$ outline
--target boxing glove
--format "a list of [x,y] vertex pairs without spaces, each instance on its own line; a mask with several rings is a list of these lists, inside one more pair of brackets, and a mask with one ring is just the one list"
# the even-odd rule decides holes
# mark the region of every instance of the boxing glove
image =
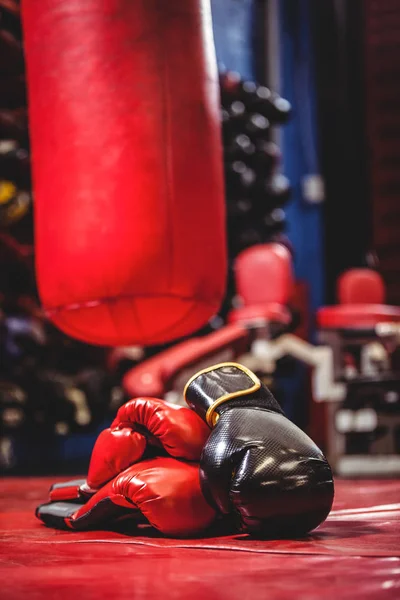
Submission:
[[104,486],[84,504],[53,502],[39,506],[36,510],[36,516],[46,525],[60,529],[87,530],[112,525],[123,517],[139,522],[147,522],[164,534],[179,537],[193,535],[199,533],[211,525],[215,517],[215,512],[207,503],[202,494],[200,487],[198,464],[185,463],[169,457],[157,457],[152,459],[145,460],[128,468]]
[[201,419],[192,411],[185,407],[173,405],[155,398],[137,398],[129,401],[120,408],[111,426],[100,433],[93,449],[86,482],[74,481],[52,485],[50,492],[50,501],[80,499],[84,501],[122,471],[134,463],[139,462],[149,449],[153,449],[157,453],[166,453],[173,457],[189,461],[198,461],[203,447],[209,435],[209,429]]
[[203,450],[200,463],[200,475],[203,492],[208,501],[223,513],[233,513],[238,516],[241,529],[259,535],[269,537],[282,537],[303,535],[321,524],[330,512],[334,494],[334,487],[331,469],[322,452],[306,434],[286,418],[277,402],[270,392],[251,371],[236,363],[222,363],[199,372],[188,381],[184,393],[186,402],[213,428]]

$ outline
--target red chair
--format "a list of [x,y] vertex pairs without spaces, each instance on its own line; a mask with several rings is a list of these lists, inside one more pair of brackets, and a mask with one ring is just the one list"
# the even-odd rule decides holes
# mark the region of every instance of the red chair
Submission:
[[337,293],[339,304],[385,304],[385,284],[380,274],[372,269],[365,268],[359,269],[351,269],[345,272],[339,277],[337,285]]
[[362,474],[369,476],[386,473],[398,473],[398,456],[395,451],[396,428],[400,427],[399,404],[400,375],[393,367],[392,354],[399,340],[400,307],[385,304],[385,287],[382,278],[376,271],[365,268],[348,270],[339,277],[337,285],[337,297],[340,304],[321,308],[317,314],[320,342],[332,349],[334,380],[343,383],[345,391],[342,401],[330,403],[328,409],[330,417],[328,421],[328,456],[336,472],[341,475],[352,476]]
[[370,269],[350,269],[340,276],[337,286],[338,305],[323,307],[317,312],[317,324],[320,329],[348,329],[352,330],[361,329],[373,329],[379,324],[385,322],[400,323],[400,307],[385,305],[385,288],[383,280],[377,272]]
[[235,273],[237,292],[242,305],[229,313],[228,320],[232,323],[239,323],[246,326],[254,327],[259,324],[275,322],[285,325],[290,324],[291,316],[288,305],[293,288],[293,280],[291,254],[285,246],[277,243],[257,245],[247,249],[240,254],[235,263]]

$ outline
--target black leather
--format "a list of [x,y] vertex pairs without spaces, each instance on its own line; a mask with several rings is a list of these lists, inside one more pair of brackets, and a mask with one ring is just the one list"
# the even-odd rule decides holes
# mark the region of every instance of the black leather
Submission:
[[[234,394],[239,391],[249,391],[247,395],[240,398],[239,406],[243,406],[247,403],[252,406],[269,409],[284,414],[278,403],[266,387],[262,396],[249,393],[254,384],[254,380],[244,371],[234,366],[228,365],[199,374],[191,383],[186,390],[185,397],[187,403],[193,409],[204,419],[208,410],[214,403],[219,398],[227,394]],[[234,406],[237,399],[233,399],[228,402],[230,407]],[[221,405],[221,407],[216,409],[217,414],[224,410],[225,405]]]
[[[270,391],[262,383],[259,390],[224,402],[216,408],[219,418],[208,439],[201,458],[200,473],[203,492],[210,503],[224,513],[236,512],[242,530],[269,537],[301,536],[320,525],[330,512],[334,495],[333,472],[322,452],[306,434],[286,418]],[[186,389],[186,398],[189,405],[204,418],[209,407],[222,395],[235,393],[239,389],[250,389],[253,380],[237,366],[230,365],[217,367],[196,377]]]
[[69,502],[53,502],[40,505],[36,508],[35,514],[45,525],[59,529],[68,529],[67,520],[83,505],[81,504]]
[[104,526],[109,526],[117,521],[121,517],[128,515],[138,523],[147,521],[140,512],[140,511],[119,506],[113,502],[111,498],[102,498],[91,510],[87,512],[81,517],[72,519],[73,514],[82,507],[85,503],[59,502],[52,502],[38,506],[35,513],[37,517],[47,526],[59,529],[74,530],[89,530],[93,528],[98,529],[99,525]]

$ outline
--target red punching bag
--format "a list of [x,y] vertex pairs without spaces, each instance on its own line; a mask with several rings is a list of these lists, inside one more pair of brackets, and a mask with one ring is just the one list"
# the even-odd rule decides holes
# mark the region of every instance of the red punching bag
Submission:
[[37,279],[41,301],[52,321],[68,334],[88,342],[109,345],[162,343],[190,333],[203,325],[219,308],[225,289],[225,225],[218,81],[209,0],[22,0],[22,12],[26,58],[34,188]]

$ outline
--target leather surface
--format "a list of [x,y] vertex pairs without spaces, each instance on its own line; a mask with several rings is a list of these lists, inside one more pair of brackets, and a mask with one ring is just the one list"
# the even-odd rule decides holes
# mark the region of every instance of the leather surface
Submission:
[[195,376],[186,389],[185,399],[189,406],[199,415],[204,419],[209,408],[221,397],[239,392],[243,392],[244,395],[238,399],[232,399],[216,408],[216,412],[220,414],[229,406],[238,405],[242,406],[249,405],[272,410],[281,413],[283,413],[279,405],[271,393],[264,387],[262,392],[252,392],[255,382],[245,371],[233,365],[218,365],[214,368],[206,371]]
[[65,600],[76,594],[83,598],[98,598],[102,596],[131,599],[133,592],[146,600],[160,597],[172,599],[182,598],[226,600],[240,600],[267,595],[277,600],[291,600],[295,597],[320,600],[322,596],[329,600],[394,600],[400,596],[400,526],[400,481],[337,481],[334,507],[328,519],[312,534],[303,539],[281,540],[256,540],[245,534],[215,537],[212,533],[197,539],[173,540],[141,528],[132,535],[110,530],[83,532],[59,531],[43,527],[34,516],[34,508],[43,498],[43,491],[50,486],[53,478],[3,478],[0,500],[0,540],[2,595],[8,600],[21,600],[28,596],[40,600],[53,596]]
[[205,442],[209,434],[209,429],[195,413],[188,408],[171,404],[162,400],[150,398],[137,398],[126,403],[118,410],[116,418],[111,425],[111,429],[128,427],[143,433],[149,444],[161,445],[172,457],[195,461],[199,459]]
[[73,503],[55,502],[39,506],[35,515],[49,526],[63,529],[67,527],[78,530],[97,529],[109,524],[116,518],[121,516],[121,507],[126,517],[130,512],[135,520],[138,510],[147,519],[150,524],[162,533],[173,536],[182,536],[193,535],[201,532],[210,526],[215,517],[215,513],[205,501],[200,488],[198,465],[194,463],[190,464],[167,457],[159,457],[142,461],[128,468],[103,487],[84,504],[80,506]]
[[198,375],[189,385],[186,392],[186,401],[204,419],[207,411],[214,402],[225,395],[248,390],[245,394],[227,400],[215,408],[219,417],[205,445],[200,462],[200,473],[203,491],[208,501],[225,514],[236,514],[241,528],[267,537],[301,535],[317,527],[328,515],[333,502],[334,490],[332,470],[322,452],[308,436],[286,418],[269,390],[263,384],[258,390],[251,392],[253,380],[237,366],[217,366],[213,369]]
[[155,398],[137,398],[129,401],[120,408],[110,427],[102,431],[95,442],[91,457],[85,486],[78,489],[72,480],[66,488],[55,484],[50,492],[50,500],[68,500],[72,498],[86,498],[128,467],[144,458],[151,456],[167,454],[173,457],[189,461],[199,461],[203,447],[209,435],[209,429],[196,413],[185,407],[173,405]]
[[22,9],[29,103],[30,135],[32,145],[38,285],[42,302],[52,321],[67,333],[84,341],[108,345],[157,344],[181,337],[203,326],[218,310],[224,294],[226,269],[225,212],[221,155],[219,91],[209,0],[148,0],[69,1],[59,0],[23,0]]
[[332,472],[323,454],[310,439],[284,416],[261,409],[245,407],[225,409],[211,434],[202,454],[200,473],[203,489],[207,498],[212,497],[219,508],[225,513],[236,512],[242,529],[268,536],[299,536],[315,528],[326,518],[330,511],[334,493]]
[[49,499],[54,502],[57,501],[76,501],[78,498],[84,502],[86,499],[83,495],[80,488],[86,484],[86,479],[79,479],[77,480],[70,480],[66,482],[56,483],[51,486],[49,494]]

